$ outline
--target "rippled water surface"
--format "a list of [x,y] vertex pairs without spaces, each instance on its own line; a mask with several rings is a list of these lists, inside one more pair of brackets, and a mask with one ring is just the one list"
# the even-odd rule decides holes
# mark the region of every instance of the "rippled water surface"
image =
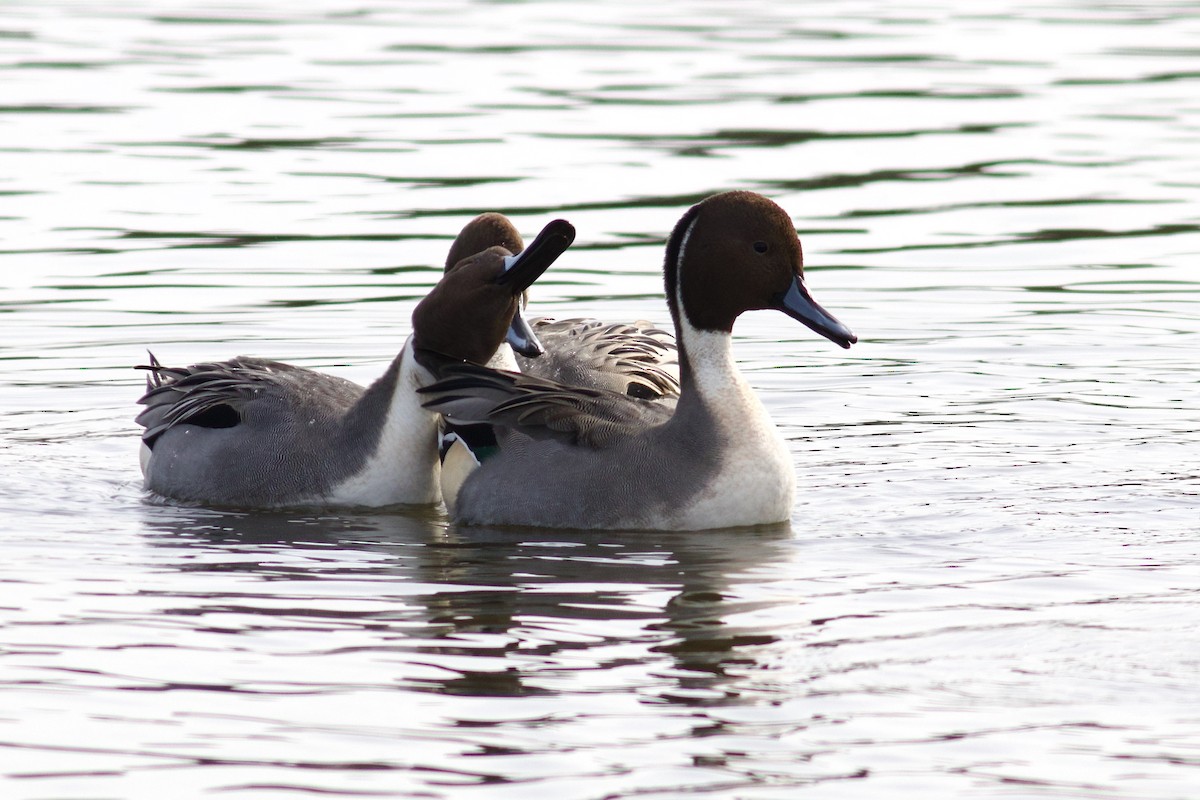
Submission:
[[[0,795],[6,798],[312,797],[541,798],[1200,798],[1200,149],[1200,13],[1193,2],[425,2],[15,2],[0,4],[0,598]],[[665,320],[660,272],[664,236],[690,203],[733,187],[765,192],[794,215],[816,297],[860,333],[860,344],[843,352],[779,315],[757,311],[738,322],[735,355],[791,443],[800,488],[790,527],[668,535],[455,529],[438,513],[241,514],[172,507],[142,494],[133,419],[146,346],[175,365],[254,353],[370,382],[394,356],[455,232],[476,212],[506,210],[528,236],[559,214],[578,226],[578,245],[535,287],[538,312]]]

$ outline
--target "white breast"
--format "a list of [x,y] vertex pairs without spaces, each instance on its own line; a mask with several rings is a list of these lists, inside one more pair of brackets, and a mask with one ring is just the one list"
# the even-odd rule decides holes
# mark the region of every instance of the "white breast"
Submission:
[[789,519],[795,492],[795,472],[787,446],[763,405],[737,369],[732,357],[728,333],[692,330],[686,323],[682,331],[694,375],[694,385],[712,415],[722,447],[719,468],[715,476],[686,509],[681,509],[676,528],[695,529],[776,523]]

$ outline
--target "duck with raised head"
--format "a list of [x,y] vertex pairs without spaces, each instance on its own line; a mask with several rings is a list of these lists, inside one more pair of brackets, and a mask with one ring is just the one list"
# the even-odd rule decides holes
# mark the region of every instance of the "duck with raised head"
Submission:
[[458,457],[455,474],[443,474],[443,494],[454,519],[460,523],[574,528],[688,530],[778,523],[789,519],[794,496],[794,471],[789,451],[762,404],[738,370],[731,353],[731,334],[738,315],[756,309],[778,309],[844,348],[858,340],[851,331],[814,301],[805,286],[801,245],[790,217],[773,201],[748,191],[714,195],[686,211],[669,237],[664,264],[666,297],[679,345],[681,391],[676,409],[607,390],[572,387],[530,376],[465,365],[451,367],[441,381],[419,391],[429,399],[425,406],[439,411],[454,423],[489,423],[499,448],[482,462]]
[[[558,320],[545,317],[533,317],[528,322],[546,352],[533,359],[521,353],[517,336],[509,336],[508,346],[502,345],[487,366],[521,372],[573,386],[608,390],[674,405],[680,390],[676,343],[673,336],[647,321],[609,322],[591,318],[573,318]],[[465,225],[451,246],[446,263],[447,269],[465,254],[477,252],[492,246],[501,246],[515,253],[521,251],[524,242],[512,221],[498,212],[487,212],[476,217]],[[529,298],[527,292],[522,301],[523,307]]]
[[558,219],[547,226],[531,246],[518,255],[496,246],[458,260],[413,311],[413,332],[383,375],[367,389],[341,378],[271,360],[247,357],[180,368],[165,367],[151,354],[146,394],[138,401],[146,407],[136,419],[143,428],[141,465],[147,489],[161,496],[201,505],[255,508],[429,504],[439,502],[438,414],[423,408],[415,389],[433,382],[445,365],[461,362],[487,363],[512,328],[526,355],[536,355],[541,347],[518,313],[522,294],[574,240],[574,228]]

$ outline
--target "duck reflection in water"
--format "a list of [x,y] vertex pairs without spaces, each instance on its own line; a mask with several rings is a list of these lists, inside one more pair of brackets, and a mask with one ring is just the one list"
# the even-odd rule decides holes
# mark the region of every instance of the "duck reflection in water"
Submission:
[[[326,517],[271,513],[244,514],[152,506],[145,507],[147,534],[156,546],[187,551],[176,567],[191,573],[212,572],[218,580],[190,615],[245,605],[246,574],[260,574],[264,585],[288,595],[290,612],[359,627],[370,643],[361,650],[402,654],[395,679],[411,691],[474,697],[567,696],[579,690],[574,676],[605,670],[607,686],[626,669],[629,683],[613,692],[635,692],[640,699],[687,705],[739,703],[741,672],[755,668],[760,654],[776,640],[769,628],[730,624],[729,620],[768,604],[740,596],[739,585],[755,583],[754,575],[787,558],[792,535],[788,525],[696,533],[630,532],[553,532],[544,530],[447,527],[436,515],[348,514]],[[346,598],[322,591],[306,598],[296,581],[348,581]],[[361,601],[367,595],[378,608],[368,612],[340,610],[346,600]],[[233,571],[241,578],[233,587],[219,579]],[[369,580],[368,593],[355,585]]]

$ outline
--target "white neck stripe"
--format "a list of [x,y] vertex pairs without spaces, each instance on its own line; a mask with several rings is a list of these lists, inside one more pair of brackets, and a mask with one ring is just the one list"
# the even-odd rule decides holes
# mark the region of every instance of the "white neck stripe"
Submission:
[[698,213],[688,226],[682,237],[675,265],[675,300],[680,316],[680,320],[683,325],[690,326],[683,304],[682,289],[683,282],[682,277],[682,265],[684,261],[687,246],[693,231],[701,215]]

